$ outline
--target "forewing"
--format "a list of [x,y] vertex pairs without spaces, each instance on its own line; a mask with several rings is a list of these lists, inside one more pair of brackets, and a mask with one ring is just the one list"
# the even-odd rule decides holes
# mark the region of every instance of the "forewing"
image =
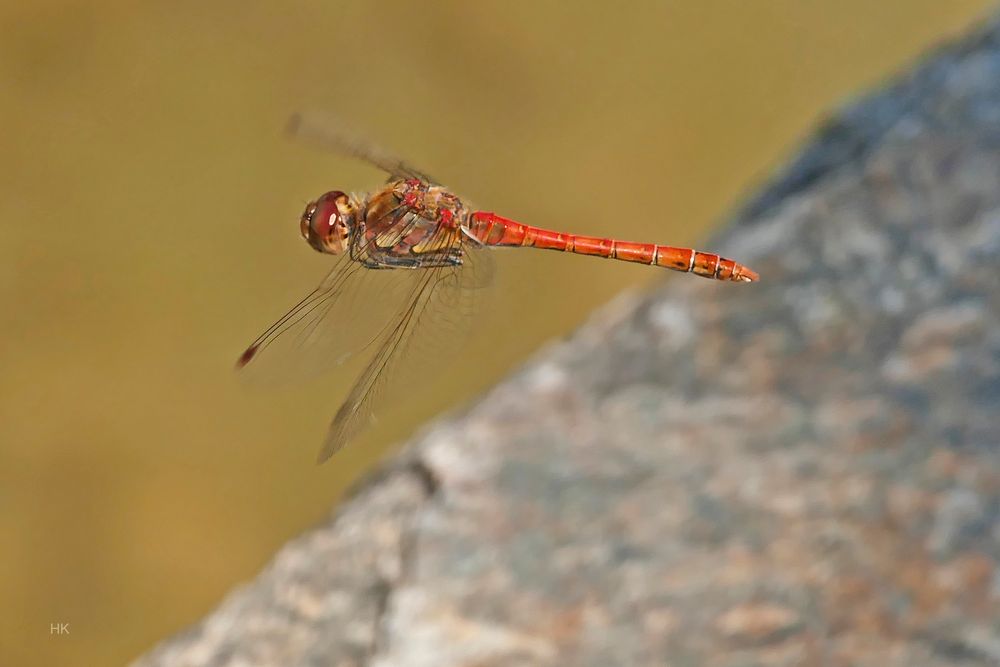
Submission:
[[313,111],[295,113],[290,119],[287,126],[289,135],[304,141],[338,153],[360,159],[386,172],[392,180],[407,178],[413,178],[432,183],[437,181],[397,156],[347,128],[344,123],[334,116]]
[[[354,354],[378,341],[395,316],[406,307],[408,298],[418,278],[412,271],[386,270],[369,270],[353,257],[368,255],[368,248],[362,244],[351,253],[335,257],[335,265],[318,286],[261,334],[238,359],[237,367],[244,370],[248,379],[272,383],[317,376],[344,362]],[[405,237],[416,221],[401,211],[393,212],[396,216],[386,225],[384,234]]]

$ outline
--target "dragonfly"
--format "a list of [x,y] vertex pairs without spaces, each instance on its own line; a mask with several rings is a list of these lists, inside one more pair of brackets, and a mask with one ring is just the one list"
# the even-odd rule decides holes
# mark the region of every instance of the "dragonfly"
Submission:
[[[332,190],[309,202],[299,220],[301,237],[316,251],[338,257],[334,266],[318,286],[255,339],[238,358],[239,370],[270,354],[283,364],[289,352],[309,365],[338,364],[362,350],[374,349],[370,359],[334,415],[316,462],[324,462],[368,427],[388,385],[403,381],[391,378],[449,356],[462,336],[493,270],[489,249],[504,247],[545,249],[660,267],[716,280],[751,283],[760,279],[756,272],[732,259],[690,248],[581,235],[524,224],[492,212],[475,209],[431,177],[391,153],[344,130],[342,124],[327,115],[299,113],[288,122],[290,135],[365,161],[388,174],[384,187],[363,194]],[[403,386],[406,391],[420,391],[422,386]]]

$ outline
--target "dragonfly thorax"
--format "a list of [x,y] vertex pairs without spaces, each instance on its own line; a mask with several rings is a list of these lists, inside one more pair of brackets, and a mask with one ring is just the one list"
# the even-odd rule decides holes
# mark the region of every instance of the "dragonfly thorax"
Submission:
[[300,219],[300,230],[304,239],[317,251],[330,254],[340,254],[346,251],[357,220],[358,204],[342,191],[329,191],[307,205]]

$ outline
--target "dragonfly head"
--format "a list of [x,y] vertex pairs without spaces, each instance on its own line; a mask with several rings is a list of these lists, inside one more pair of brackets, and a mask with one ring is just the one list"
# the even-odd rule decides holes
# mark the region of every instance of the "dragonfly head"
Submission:
[[347,249],[355,224],[357,207],[350,197],[340,191],[330,191],[308,204],[300,219],[300,230],[304,239],[317,251],[330,254],[341,254]]

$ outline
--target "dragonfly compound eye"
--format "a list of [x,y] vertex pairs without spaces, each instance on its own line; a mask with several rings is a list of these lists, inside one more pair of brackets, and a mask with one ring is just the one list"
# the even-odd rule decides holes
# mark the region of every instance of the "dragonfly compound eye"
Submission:
[[353,207],[347,195],[340,191],[331,191],[324,194],[306,207],[300,221],[300,230],[305,239],[316,251],[332,254],[340,254],[346,250],[353,221]]

